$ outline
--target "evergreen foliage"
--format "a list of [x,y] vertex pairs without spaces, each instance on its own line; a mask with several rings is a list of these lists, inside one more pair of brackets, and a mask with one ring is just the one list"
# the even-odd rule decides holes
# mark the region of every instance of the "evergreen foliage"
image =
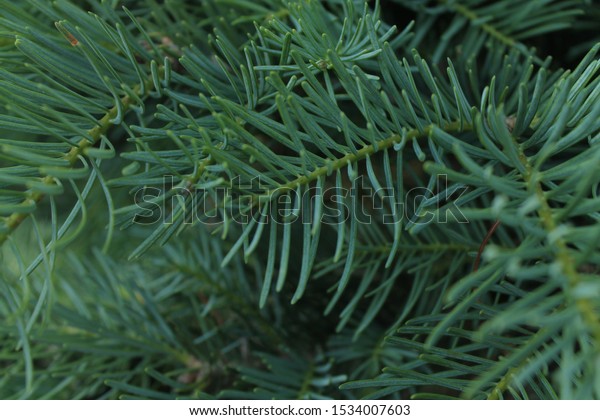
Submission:
[[594,399],[600,397],[600,115],[599,2],[591,0],[406,0],[384,1],[338,0],[208,0],[200,2],[180,0],[0,0],[0,315],[0,398],[361,398]]

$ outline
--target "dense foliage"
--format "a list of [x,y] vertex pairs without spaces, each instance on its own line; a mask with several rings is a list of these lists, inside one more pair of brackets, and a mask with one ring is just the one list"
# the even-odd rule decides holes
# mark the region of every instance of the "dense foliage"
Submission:
[[0,0],[0,398],[543,398],[600,398],[600,115],[599,2],[591,0],[325,0],[163,0]]

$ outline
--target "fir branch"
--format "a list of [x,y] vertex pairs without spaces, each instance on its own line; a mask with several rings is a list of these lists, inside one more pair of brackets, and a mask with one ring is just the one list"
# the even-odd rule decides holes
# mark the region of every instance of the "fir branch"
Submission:
[[[64,159],[68,162],[70,167],[74,167],[80,156],[85,155],[86,149],[95,145],[101,138],[113,125],[112,120],[116,117],[119,107],[114,106],[99,120],[96,126],[87,131],[90,141],[86,138],[81,139],[77,145],[72,147],[65,155]],[[14,213],[5,219],[6,231],[0,233],[0,246],[8,237],[29,215],[29,213]],[[27,193],[30,196],[20,204],[24,206],[31,204],[38,205],[46,195],[38,191],[31,191]],[[121,98],[121,103],[120,108],[127,111],[134,101],[133,98],[127,95]],[[49,176],[42,178],[41,182],[48,185],[57,185],[58,181],[55,177]],[[138,94],[141,90],[141,86],[137,86],[132,89]],[[147,90],[152,82],[148,82]]]
[[[291,191],[295,191],[298,187],[313,183],[322,177],[331,175],[333,172],[344,168],[353,163],[357,162],[384,150],[400,144],[408,138],[415,142],[419,140],[430,136],[435,126],[436,125],[430,125],[423,128],[423,130],[415,129],[410,130],[402,134],[397,134],[379,141],[375,144],[365,146],[354,153],[350,153],[336,159],[326,159],[325,165],[312,171],[308,175],[304,175],[266,192],[258,196],[253,196],[253,205],[257,205],[266,201],[272,201],[280,195]],[[447,124],[441,128],[444,132],[467,131],[473,128],[460,121],[456,121]]]
[[[540,204],[538,212],[543,226],[547,233],[548,240],[557,248],[557,257],[561,270],[568,282],[567,287],[573,290],[582,284],[574,258],[571,254],[564,239],[560,236],[555,236],[558,228],[555,221],[554,213],[549,204],[540,182],[531,164],[530,160],[525,154],[521,147],[518,145],[520,152],[520,158],[525,168],[524,178],[532,192],[537,198]],[[588,324],[589,328],[593,335],[598,351],[600,351],[600,317],[594,308],[594,304],[589,298],[583,297],[575,298],[576,306],[581,313],[582,319]],[[576,293],[571,292],[570,295],[576,295]],[[549,239],[555,237],[554,241]]]
[[[473,24],[480,19],[476,12],[472,10],[468,7],[455,1],[447,0],[438,0],[439,3],[443,5],[448,5],[452,9],[453,9],[470,20]],[[509,47],[513,47],[517,41],[512,38],[508,35],[502,32],[492,25],[487,23],[483,23],[479,26],[486,32],[494,38]]]
[[[114,2],[26,1],[0,0],[0,85],[0,214],[0,317],[0,396],[7,398],[391,398],[586,399],[598,397],[600,230],[599,164],[600,160],[600,46],[591,34],[598,5],[584,0],[501,0],[288,1],[132,2],[130,10],[115,7]],[[570,45],[567,56],[544,57],[558,36]],[[96,250],[107,219],[110,240]],[[33,230],[21,227],[29,215]]]

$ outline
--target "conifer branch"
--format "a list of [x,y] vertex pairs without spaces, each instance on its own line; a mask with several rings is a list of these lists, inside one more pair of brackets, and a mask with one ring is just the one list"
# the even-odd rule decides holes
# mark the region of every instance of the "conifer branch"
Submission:
[[[524,178],[532,192],[540,203],[539,214],[541,222],[547,233],[548,238],[555,237],[553,244],[557,249],[556,253],[561,270],[568,282],[566,285],[571,291],[569,299],[578,294],[574,291],[582,282],[575,262],[564,238],[556,234],[558,226],[556,224],[553,211],[549,204],[542,186],[533,169],[530,160],[519,146],[520,154],[520,158],[525,168]],[[579,296],[575,298],[576,306],[580,312],[583,320],[587,323],[596,343],[596,351],[600,353],[600,316],[594,308],[594,305],[589,298]]]
[[[0,246],[0,294],[0,351],[0,398],[266,398],[366,398],[599,399],[600,297],[599,270],[600,53],[592,17],[599,16],[597,3],[578,0],[498,0],[433,0],[377,2],[350,0],[293,0],[215,1],[206,6],[183,0],[132,2],[130,11],[107,1],[0,1],[0,178]],[[32,213],[34,238],[12,235]],[[97,238],[105,236],[103,220],[109,220],[109,239],[100,251]],[[551,48],[570,53],[541,58]],[[48,201],[49,215],[38,216],[44,201]]]
[[[303,175],[276,188],[268,191],[260,195],[253,196],[253,205],[257,205],[265,201],[272,201],[280,195],[291,191],[295,191],[298,187],[310,184],[315,182],[321,177],[330,175],[335,171],[346,167],[351,164],[365,159],[383,150],[388,149],[401,142],[403,138],[415,141],[428,137],[436,126],[432,124],[423,128],[423,130],[415,129],[408,130],[404,135],[397,134],[379,141],[375,144],[367,145],[360,149],[355,153],[350,153],[336,159],[327,159],[327,164],[314,170],[307,175]],[[444,132],[465,131],[471,130],[473,127],[460,121],[455,121],[447,124],[441,128]]]
[[[75,165],[79,157],[85,154],[85,150],[97,143],[113,124],[111,121],[117,116],[118,108],[115,104],[102,118],[98,120],[98,124],[87,132],[91,140],[84,138],[80,140],[77,146],[72,146],[70,150],[65,154],[64,158],[72,168]],[[0,233],[0,246],[8,237],[29,215],[29,213],[14,213],[5,219],[6,231]],[[38,205],[44,198],[46,194],[36,191],[31,191],[27,193],[29,197],[21,203],[24,205],[31,204]],[[124,95],[121,99],[122,110],[127,111],[133,102],[133,98],[128,95]],[[57,179],[52,176],[47,176],[42,179],[42,183],[52,185],[57,183]],[[133,88],[135,93],[139,94],[141,90],[140,85]],[[147,88],[151,85],[149,81]]]
[[[514,39],[500,31],[495,27],[487,23],[483,23],[479,26],[491,36],[500,42],[509,47],[513,46],[517,43]],[[453,9],[470,20],[472,24],[480,18],[477,13],[470,9],[466,6],[455,1],[442,0],[438,0],[439,3],[450,6]]]

